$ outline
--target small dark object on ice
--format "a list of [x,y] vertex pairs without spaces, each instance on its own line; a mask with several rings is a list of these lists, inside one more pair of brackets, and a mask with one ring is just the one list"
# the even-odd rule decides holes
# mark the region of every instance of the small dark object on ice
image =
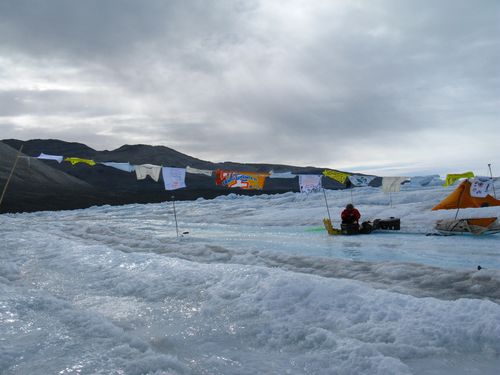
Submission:
[[482,268],[479,264],[477,267],[477,270],[479,270],[483,269],[483,266]]
[[391,217],[387,219],[375,219],[373,222],[373,230],[381,229],[382,230],[400,230],[400,218]]

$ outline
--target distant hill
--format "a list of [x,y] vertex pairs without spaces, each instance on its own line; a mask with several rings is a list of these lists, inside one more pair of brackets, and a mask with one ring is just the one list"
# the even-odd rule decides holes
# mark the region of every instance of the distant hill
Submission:
[[[247,191],[239,189],[226,189],[215,185],[215,178],[201,175],[187,174],[186,179],[187,188],[171,192],[165,191],[162,181],[158,182],[149,179],[138,181],[134,173],[125,172],[98,164],[92,167],[81,163],[74,166],[66,162],[61,162],[32,159],[20,159],[14,177],[0,208],[0,212],[11,212],[45,210],[82,208],[102,204],[150,203],[170,200],[173,194],[178,200],[195,199],[201,197],[208,198],[231,193],[250,195],[299,191],[297,179],[267,179],[264,191]],[[320,174],[324,168],[290,166],[274,164],[248,164],[228,162],[216,163],[198,159],[164,146],[136,145],[125,145],[111,151],[97,151],[81,143],[69,142],[54,139],[21,141],[14,139],[5,139],[0,144],[0,190],[3,188],[18,149],[23,144],[23,155],[35,157],[41,153],[71,157],[79,157],[102,161],[129,162],[134,165],[147,163],[175,167],[184,167],[189,166],[201,169],[224,169],[253,172],[284,171],[308,174]],[[325,187],[331,189],[339,189],[345,187],[332,180],[325,180]]]
[[[7,212],[30,211],[53,209],[86,207],[85,202],[96,194],[96,189],[88,183],[51,167],[36,159],[20,158],[17,164],[1,207],[0,212]],[[0,142],[0,192],[2,192],[17,155],[17,151],[6,144]],[[77,202],[75,195],[81,202]]]

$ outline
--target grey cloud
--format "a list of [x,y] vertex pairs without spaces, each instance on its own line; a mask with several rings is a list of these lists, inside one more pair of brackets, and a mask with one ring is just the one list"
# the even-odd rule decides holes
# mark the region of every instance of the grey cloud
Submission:
[[[43,59],[46,67],[52,65],[54,77],[62,67],[75,67],[74,80],[84,77],[97,87],[85,92],[58,91],[34,92],[4,89],[0,95],[0,116],[68,116],[69,123],[95,123],[89,129],[106,137],[80,135],[86,140],[115,147],[124,140],[144,142],[145,133],[150,134],[149,143],[158,142],[201,157],[227,160],[312,163],[321,164],[344,157],[355,142],[368,159],[375,153],[382,155],[395,144],[405,144],[399,155],[418,144],[423,135],[433,131],[437,140],[449,132],[465,134],[473,126],[477,133],[490,131],[495,120],[499,118],[500,82],[497,72],[500,59],[499,24],[500,4],[496,1],[483,1],[480,6],[469,1],[409,1],[381,0],[362,3],[330,3],[304,6],[305,24],[286,19],[273,2],[235,1],[87,1],[83,2],[11,0],[0,3],[0,57],[24,56],[31,60],[28,68],[37,72],[36,59]],[[299,6],[294,1],[280,5],[284,7]],[[489,149],[490,136],[482,144]],[[441,144],[446,150],[458,146]],[[20,96],[31,100],[25,102],[17,100]],[[71,132],[63,128],[60,137]]]
[[8,91],[0,91],[0,103],[2,103],[2,116],[21,116],[25,115],[30,116],[38,115],[43,116],[61,116],[65,115],[81,117],[109,116],[119,114],[122,109],[115,106],[116,102],[108,93],[101,93],[100,95],[94,92],[91,96],[86,92],[80,92],[60,90],[43,90],[39,91],[31,90],[10,90]]

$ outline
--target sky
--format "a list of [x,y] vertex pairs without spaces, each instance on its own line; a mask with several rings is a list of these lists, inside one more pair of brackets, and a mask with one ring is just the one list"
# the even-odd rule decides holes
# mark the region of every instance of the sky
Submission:
[[198,158],[213,161],[263,162],[323,167],[382,175],[447,174],[470,170],[487,175],[489,162],[500,175],[500,2],[496,0],[367,0],[363,1],[183,0],[85,0],[0,0],[0,137],[21,139],[52,138],[84,143],[98,150],[114,149],[126,144],[164,145]]

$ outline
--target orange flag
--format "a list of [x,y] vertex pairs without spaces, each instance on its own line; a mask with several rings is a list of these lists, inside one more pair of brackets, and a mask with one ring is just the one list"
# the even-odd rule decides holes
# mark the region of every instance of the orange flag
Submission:
[[259,190],[263,189],[264,185],[265,179],[268,175],[263,173],[245,172],[239,172],[223,170],[216,170],[216,184],[220,186],[224,186],[230,188],[237,188],[253,190]]

